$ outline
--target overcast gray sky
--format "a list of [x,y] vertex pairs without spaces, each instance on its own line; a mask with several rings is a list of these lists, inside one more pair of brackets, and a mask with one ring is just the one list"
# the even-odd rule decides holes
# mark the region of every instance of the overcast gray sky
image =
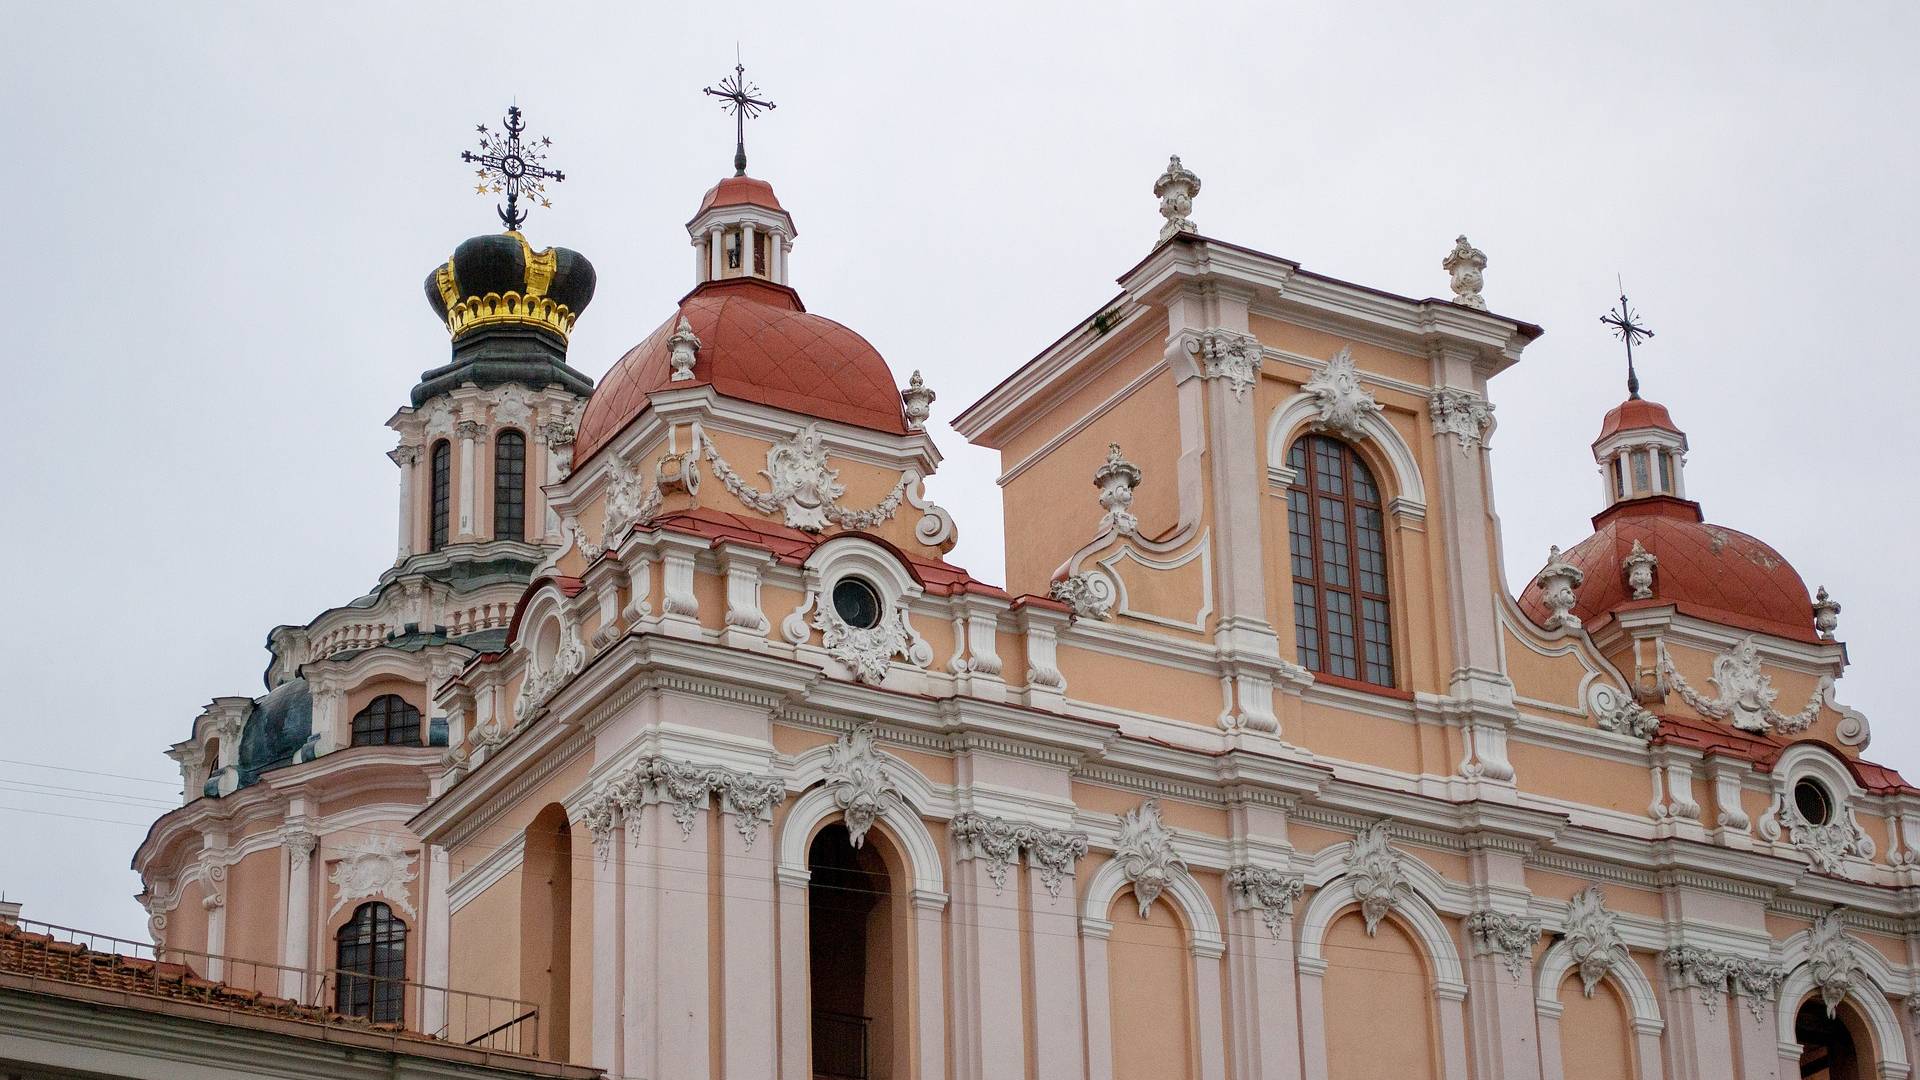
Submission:
[[[1149,187],[1173,151],[1205,180],[1194,216],[1206,233],[1296,259],[1313,270],[1420,297],[1447,291],[1439,260],[1463,230],[1488,253],[1491,306],[1549,331],[1494,387],[1496,480],[1509,582],[1524,583],[1552,544],[1581,540],[1599,496],[1588,444],[1623,389],[1619,348],[1595,320],[1614,300],[1616,271],[1654,329],[1640,375],[1692,438],[1688,485],[1712,521],[1759,535],[1846,606],[1840,625],[1854,664],[1839,693],[1874,722],[1873,757],[1920,777],[1903,637],[1920,600],[1912,558],[1915,371],[1908,317],[1914,293],[1918,9],[1912,3],[1047,5],[661,4],[33,4],[0,0],[4,239],[11,279],[0,563],[10,617],[0,629],[0,887],[43,920],[144,936],[128,860],[146,822],[175,799],[176,770],[162,753],[213,695],[260,693],[266,631],[362,593],[392,558],[396,475],[383,422],[448,345],[421,297],[421,278],[463,238],[498,227],[456,154],[515,97],[570,178],[526,229],[534,242],[579,248],[600,270],[599,295],[573,335],[572,362],[597,379],[691,284],[684,224],[707,186],[730,170],[732,126],[698,90],[728,72],[736,45],[779,110],[751,125],[752,173],[772,180],[800,227],[791,276],[810,308],[862,331],[901,375],[922,368],[946,420],[1111,295],[1114,277],[1148,251],[1160,221]],[[995,459],[937,425],[947,463],[930,487],[961,525],[956,561],[995,581],[1002,564]]]

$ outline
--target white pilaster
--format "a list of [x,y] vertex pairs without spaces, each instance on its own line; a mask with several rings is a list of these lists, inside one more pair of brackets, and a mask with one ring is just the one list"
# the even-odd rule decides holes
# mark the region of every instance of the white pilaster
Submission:
[[768,971],[768,962],[775,954],[775,844],[756,809],[742,813],[724,799],[718,839],[721,847],[721,920],[723,1008],[721,1076],[773,1077],[776,1073],[776,986]]
[[1085,1071],[1084,1002],[1076,936],[1078,901],[1071,861],[1056,883],[1057,896],[1048,887],[1037,849],[1030,849],[1027,889],[1032,957],[1036,1076],[1081,1078]]
[[779,1005],[780,1040],[779,1061],[781,1080],[812,1080],[811,1058],[810,948],[808,930],[810,873],[805,869],[782,866],[778,871]]
[[708,280],[720,280],[724,275],[724,237],[723,230],[717,226],[710,231],[708,247],[710,268]]
[[281,972],[280,996],[304,1002],[308,999],[309,986],[303,972],[313,966],[310,962],[312,930],[312,857],[319,841],[314,833],[302,826],[290,826],[283,834],[283,844],[287,853],[287,880],[283,918],[282,964],[287,970]]
[[997,889],[991,875],[992,859],[973,856],[970,845],[960,841],[955,865],[956,1029],[959,1080],[993,1080],[1025,1074],[1025,1027],[1020,916],[1017,898]]
[[420,451],[416,446],[401,446],[390,452],[389,456],[400,468],[397,551],[396,562],[404,560],[413,551],[413,531],[415,474]]
[[741,252],[743,276],[754,276],[755,252],[755,233],[753,224],[749,221],[742,224]]
[[674,818],[675,803],[664,791],[659,802],[647,809],[644,832],[650,839],[638,856],[657,862],[656,895],[658,926],[648,978],[653,979],[655,1026],[652,1036],[658,1048],[655,1071],[641,1075],[667,1078],[707,1076],[710,1072],[709,957],[705,945],[710,939],[708,888],[709,811],[707,794],[703,786],[685,827]]
[[946,1075],[947,1012],[944,997],[946,952],[942,916],[948,902],[947,895],[914,889],[911,894],[914,941],[912,959],[915,983],[918,1065],[917,1076],[937,1079]]
[[1230,913],[1228,968],[1234,1049],[1234,1080],[1301,1080],[1301,1041],[1299,1002],[1295,976],[1294,923],[1291,913],[1279,916],[1270,932],[1260,907],[1248,905]]
[[623,967],[628,939],[624,925],[625,908],[622,881],[629,841],[625,830],[613,825],[603,851],[594,851],[591,894],[594,948],[591,965],[592,1004],[591,1062],[611,1072],[623,1063]]
[[1080,938],[1085,1012],[1088,1080],[1113,1080],[1111,1008],[1108,951],[1112,925],[1109,920],[1084,917],[1080,920]]
[[[422,967],[422,981],[432,987],[448,988],[450,980],[450,913],[448,902],[450,866],[448,853],[444,847],[430,846],[426,860],[425,917],[424,951]],[[444,992],[423,994],[421,1004],[422,1030],[429,1034],[437,1033],[448,1023],[449,1003]]]
[[457,518],[459,538],[470,539],[475,535],[477,517],[475,513],[477,496],[475,445],[484,428],[476,421],[463,421],[455,427],[460,441],[460,493]]
[[1222,947],[1216,944],[1194,945],[1192,952],[1195,992],[1195,1024],[1199,1055],[1199,1080],[1226,1080],[1226,1043],[1221,992]]

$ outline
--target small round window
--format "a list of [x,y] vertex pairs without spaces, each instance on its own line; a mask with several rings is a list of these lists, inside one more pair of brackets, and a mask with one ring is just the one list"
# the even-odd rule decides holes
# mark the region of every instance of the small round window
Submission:
[[843,622],[856,629],[870,629],[878,625],[881,619],[882,601],[877,589],[867,581],[856,577],[844,577],[834,585],[831,596],[835,612]]
[[1833,813],[1832,800],[1825,787],[1816,780],[1804,778],[1794,784],[1793,793],[1795,806],[1799,816],[1810,825],[1819,826],[1827,824]]

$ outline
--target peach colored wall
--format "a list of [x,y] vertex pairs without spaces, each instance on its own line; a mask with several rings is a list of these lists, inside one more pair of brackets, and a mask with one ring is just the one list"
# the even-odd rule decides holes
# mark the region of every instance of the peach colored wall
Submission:
[[[1297,722],[1288,733],[1289,740],[1319,753],[1348,760],[1362,761],[1406,772],[1422,772],[1423,755],[1415,724],[1359,713],[1309,702],[1302,704]],[[1406,703],[1394,702],[1394,708],[1406,708]]]
[[[1144,470],[1133,508],[1146,535],[1157,536],[1174,525],[1178,517],[1177,457],[1178,453],[1177,397],[1171,373],[1161,372],[1004,486],[1007,586],[1010,592],[1045,594],[1053,574],[1077,548],[1093,538],[1101,514],[1092,480],[1112,441],[1120,443],[1126,457]],[[1162,359],[1164,345],[1155,336],[1040,417],[1001,450],[1001,469],[1012,469],[1065,428],[1071,426]]]
[[[1522,789],[1551,797],[1643,816],[1651,794],[1646,767],[1594,757],[1575,755],[1512,739],[1508,746],[1508,757],[1516,769],[1518,782]],[[1695,795],[1704,807],[1710,804],[1709,783],[1703,779]]]
[[[1525,645],[1511,630],[1503,628],[1504,650],[1509,674],[1519,693],[1528,698],[1581,709],[1580,688],[1587,672],[1576,652],[1570,652],[1557,656],[1544,656]],[[1582,726],[1592,726],[1590,721]]]
[[1125,660],[1062,642],[1057,652],[1057,666],[1067,680],[1068,692],[1073,699],[1174,719],[1182,719],[1206,726],[1214,726],[1223,704],[1219,680],[1215,676],[1169,668],[1147,668],[1137,662]]
[[1168,902],[1157,902],[1142,919],[1136,900],[1129,889],[1115,899],[1108,915],[1113,924],[1108,950],[1114,1080],[1178,1080],[1195,1076],[1197,1051],[1194,1042],[1193,988],[1186,934]]
[[[1332,358],[1341,348],[1350,348],[1356,364],[1360,369],[1408,382],[1424,384],[1430,380],[1430,362],[1424,357],[1403,353],[1258,314],[1249,316],[1249,329],[1271,348],[1321,360]],[[1375,388],[1376,395],[1394,393],[1390,390]],[[1287,363],[1283,360],[1269,362],[1269,367]]]
[[1563,1009],[1560,1019],[1561,1054],[1565,1080],[1619,1080],[1633,1076],[1632,1041],[1628,1008],[1619,996],[1611,979],[1604,980],[1596,986],[1591,999],[1584,994],[1581,978],[1570,972],[1560,985],[1557,998]]
[[[224,953],[230,956],[277,964],[281,958],[281,931],[285,921],[280,917],[285,907],[284,858],[279,847],[251,852],[228,869],[227,893],[230,901],[227,909]],[[239,898],[246,898],[244,903],[233,902]]]
[[[1157,800],[1164,822],[1175,829],[1194,831],[1224,837],[1227,833],[1226,812],[1221,809],[1178,800],[1162,798]],[[1073,783],[1071,791],[1075,805],[1082,811],[1120,815],[1138,808],[1141,802],[1140,794],[1093,784]],[[1078,874],[1085,880],[1091,880],[1090,875],[1099,869],[1098,861],[1082,862]]]
[[1323,945],[1329,966],[1324,977],[1323,996],[1329,1076],[1333,1080],[1375,1080],[1380,1077],[1435,1079],[1437,1051],[1429,976],[1417,944],[1391,918],[1381,921],[1374,936],[1367,936],[1362,918],[1356,908],[1336,920],[1327,932]]
[[575,1063],[590,1064],[592,1041],[592,976],[595,951],[592,896],[592,878],[597,866],[593,853],[591,831],[583,824],[574,824],[570,830],[573,855],[574,893],[572,908],[570,1014],[570,1057]]
[[449,984],[460,990],[506,998],[520,998],[519,958],[520,952],[518,906],[522,873],[517,867],[451,915],[451,939],[455,944],[449,960]]

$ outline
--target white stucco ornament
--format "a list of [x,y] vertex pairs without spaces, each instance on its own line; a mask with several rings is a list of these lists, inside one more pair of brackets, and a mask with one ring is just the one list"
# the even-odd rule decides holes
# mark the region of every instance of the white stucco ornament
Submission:
[[916,668],[926,668],[933,660],[932,648],[913,626],[903,603],[886,612],[874,626],[864,628],[851,625],[842,619],[832,602],[820,602],[810,597],[817,604],[812,625],[822,633],[822,645],[829,655],[845,664],[860,682],[876,685],[884,681],[894,657],[898,656]]
[[920,479],[917,471],[904,471],[888,495],[870,509],[849,510],[836,502],[846,489],[838,480],[838,470],[830,466],[824,437],[817,422],[809,422],[791,438],[768,448],[767,467],[761,474],[769,480],[770,490],[762,491],[747,483],[696,425],[695,437],[717,480],[740,502],[761,514],[780,515],[788,526],[817,534],[832,524],[848,529],[869,529],[893,517],[909,490]]
[[876,728],[871,724],[863,724],[840,737],[828,750],[826,782],[843,817],[851,845],[857,849],[863,846],[865,836],[890,801],[899,799],[899,792],[891,776],[889,764],[875,750]]
[[1842,609],[1840,604],[1833,601],[1825,586],[1819,586],[1812,606],[1815,628],[1821,638],[1829,641],[1834,640],[1838,622],[1838,617]]
[[1839,1005],[1852,989],[1861,967],[1857,946],[1846,931],[1840,908],[1836,908],[1816,918],[1810,931],[1808,965],[1815,984],[1819,989],[1829,1019],[1835,1016]]
[[1226,881],[1235,910],[1259,909],[1264,924],[1274,940],[1280,940],[1283,921],[1292,915],[1294,906],[1304,891],[1304,878],[1288,875],[1275,868],[1250,865],[1236,865],[1228,870]]
[[1688,705],[1705,717],[1729,722],[1739,730],[1763,733],[1771,730],[1790,735],[1806,729],[1818,715],[1824,692],[1831,680],[1823,679],[1802,712],[1791,715],[1782,714],[1773,707],[1778,695],[1769,675],[1761,669],[1758,645],[1750,634],[1713,661],[1710,681],[1717,689],[1717,697],[1709,698],[1695,690],[1675,669],[1663,643],[1659,647],[1659,659],[1663,676]]
[[1432,391],[1429,399],[1430,413],[1437,435],[1452,435],[1457,441],[1458,447],[1463,453],[1483,443],[1492,418],[1494,406],[1479,394],[1454,387],[1439,387]]
[[1149,798],[1139,807],[1123,815],[1120,821],[1114,857],[1127,881],[1131,882],[1141,918],[1146,917],[1154,900],[1158,898],[1177,872],[1186,872],[1184,860],[1172,849],[1173,833],[1164,824],[1157,801]]
[[1635,539],[1631,551],[1623,560],[1622,567],[1631,598],[1635,600],[1652,599],[1655,594],[1655,574],[1658,563],[1658,557],[1647,551],[1639,539]]
[[1254,336],[1213,327],[1189,336],[1184,343],[1185,350],[1194,357],[1201,376],[1206,379],[1224,379],[1237,400],[1243,400],[1247,392],[1257,385],[1263,365],[1264,347]]
[[1481,294],[1487,260],[1485,253],[1471,244],[1464,234],[1457,237],[1455,245],[1440,264],[1450,275],[1454,302],[1477,310],[1487,310],[1487,305]]
[[418,876],[414,868],[418,854],[404,851],[399,837],[381,834],[370,837],[357,847],[345,850],[328,879],[337,888],[330,914],[353,902],[364,899],[388,900],[409,918],[415,917],[415,909],[409,897],[409,886]]
[[1662,955],[1663,962],[1669,971],[1672,985],[1683,989],[1691,986],[1696,990],[1709,1015],[1715,1014],[1721,997],[1726,990],[1732,969],[1739,963],[1739,958],[1693,946],[1682,945],[1668,949]]
[[901,391],[904,413],[910,430],[924,430],[926,423],[930,416],[931,406],[937,397],[934,391],[927,387],[920,370],[914,370],[911,375],[908,386]]
[[1481,955],[1497,955],[1512,979],[1517,983],[1521,981],[1541,932],[1542,921],[1517,914],[1494,911],[1478,911],[1469,916],[1467,927],[1477,953]]
[[1858,823],[1850,807],[1844,805],[1836,806],[1829,820],[1820,824],[1811,823],[1800,812],[1789,787],[1784,787],[1776,796],[1767,813],[1763,814],[1758,826],[1761,837],[1769,842],[1777,842],[1782,839],[1802,854],[1812,869],[1826,874],[1843,875],[1849,859],[1872,860],[1878,846]]
[[1169,157],[1168,167],[1154,183],[1153,194],[1160,199],[1159,210],[1165,220],[1159,234],[1159,240],[1164,241],[1180,233],[1196,233],[1198,228],[1188,216],[1192,210],[1194,197],[1198,194],[1202,186],[1200,178],[1182,165],[1179,155]]
[[1629,693],[1596,679],[1589,691],[1589,710],[1599,728],[1645,740],[1657,733],[1660,723],[1659,718],[1634,700]]
[[1131,511],[1135,489],[1141,482],[1143,474],[1139,467],[1123,458],[1119,443],[1110,443],[1106,459],[1095,471],[1093,481],[1099,492],[1099,503],[1106,511],[1101,522],[1101,529],[1121,534],[1132,534],[1137,527],[1137,519]]
[[1345,859],[1347,870],[1356,898],[1360,901],[1367,934],[1373,937],[1381,920],[1410,888],[1401,861],[1401,855],[1389,846],[1388,821],[1380,820],[1362,829],[1353,840]]
[[1595,885],[1573,895],[1569,903],[1565,933],[1568,948],[1579,970],[1585,996],[1591,998],[1599,982],[1618,965],[1629,961],[1628,950],[1617,929],[1616,916],[1605,908],[1603,891]]
[[687,317],[683,314],[679,318],[674,331],[667,340],[671,370],[670,382],[693,381],[697,351],[704,345],[694,332]]
[[1550,611],[1544,626],[1547,630],[1574,630],[1580,627],[1580,620],[1572,613],[1577,601],[1576,591],[1584,580],[1583,572],[1565,559],[1557,546],[1551,546],[1548,563],[1535,578],[1534,583],[1541,591],[1541,599]]
[[1067,576],[1051,583],[1049,593],[1052,598],[1068,605],[1076,617],[1103,620],[1108,619],[1116,594],[1113,582],[1105,573],[1089,570]]
[[1362,441],[1368,437],[1362,421],[1383,411],[1371,391],[1361,384],[1350,346],[1343,346],[1321,371],[1315,373],[1301,389],[1313,399],[1317,413],[1312,425],[1315,430],[1329,432],[1351,441]]

